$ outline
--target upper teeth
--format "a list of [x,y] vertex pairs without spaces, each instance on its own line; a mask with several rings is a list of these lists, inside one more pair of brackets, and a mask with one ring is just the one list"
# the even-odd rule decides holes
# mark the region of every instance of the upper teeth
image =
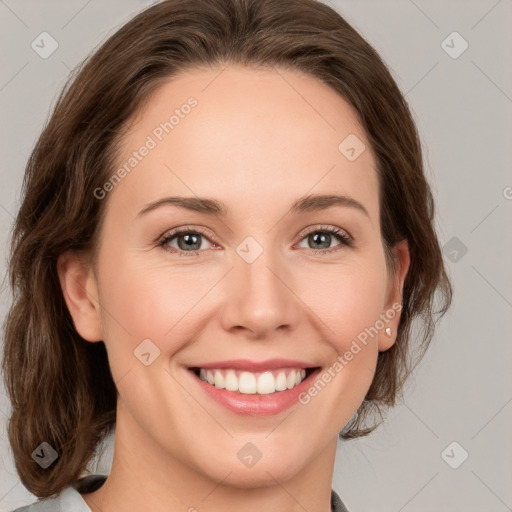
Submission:
[[292,388],[299,384],[305,377],[306,373],[306,369],[281,369],[273,371],[267,371],[260,373],[256,373],[231,369],[204,369],[200,368],[200,378],[204,381],[209,383],[220,389],[225,389],[229,391],[237,391],[243,394],[268,394]]

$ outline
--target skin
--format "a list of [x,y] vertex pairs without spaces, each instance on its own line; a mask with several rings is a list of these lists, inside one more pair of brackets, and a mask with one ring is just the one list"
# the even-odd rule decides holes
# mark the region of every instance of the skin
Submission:
[[[71,252],[60,255],[58,268],[61,285],[77,331],[89,342],[104,340],[119,395],[113,465],[106,483],[97,491],[82,495],[92,511],[223,511],[227,510],[328,512],[338,433],[359,407],[374,377],[378,352],[389,349],[394,342],[400,314],[385,324],[394,334],[388,337],[382,328],[323,390],[306,405],[297,403],[280,414],[264,417],[238,416],[211,400],[194,382],[186,366],[234,358],[261,360],[277,357],[296,359],[327,368],[349,349],[354,339],[401,299],[403,282],[410,263],[406,240],[395,249],[396,274],[387,272],[379,224],[378,184],[374,157],[354,110],[333,89],[314,78],[292,70],[244,68],[231,65],[225,68],[193,69],[162,84],[131,123],[118,157],[120,166],[144,143],[148,134],[193,95],[199,104],[103,199],[107,204],[96,266],[90,265]],[[169,205],[137,217],[146,204],[168,196],[206,197],[224,201],[230,210],[227,217],[190,211]],[[157,241],[175,227],[204,227],[199,256],[180,256],[159,246]],[[354,208],[337,205],[324,210],[287,214],[292,202],[311,194],[345,194],[365,206],[369,216]],[[308,241],[308,233],[322,233],[321,226],[342,228],[354,239],[350,248],[333,236],[324,243]],[[351,132],[364,142],[366,150],[352,163],[337,148]],[[160,349],[160,356],[145,367],[132,352],[147,337]],[[254,238],[264,251],[250,264],[235,251],[248,235]],[[236,454],[249,441],[261,451],[262,459],[248,469]],[[168,243],[176,251],[184,247],[183,237]]]

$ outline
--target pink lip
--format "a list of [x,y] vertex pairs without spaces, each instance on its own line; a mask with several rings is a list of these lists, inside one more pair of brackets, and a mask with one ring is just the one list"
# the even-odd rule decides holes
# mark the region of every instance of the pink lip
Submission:
[[[306,392],[322,369],[318,367],[298,385],[291,389],[263,395],[255,394],[243,394],[236,391],[229,391],[225,389],[220,389],[202,380],[190,369],[188,373],[192,376],[192,378],[206,394],[210,398],[236,414],[246,416],[269,416],[277,414],[287,409],[298,402],[300,394]],[[304,364],[295,361],[293,366],[301,366]],[[219,368],[216,363],[211,366],[213,368]]]
[[246,359],[239,359],[219,361],[210,363],[201,363],[188,368],[221,369],[236,369],[254,372],[261,372],[267,370],[271,370],[290,367],[295,368],[313,368],[319,366],[300,361],[287,359],[279,359],[277,358],[259,362]]

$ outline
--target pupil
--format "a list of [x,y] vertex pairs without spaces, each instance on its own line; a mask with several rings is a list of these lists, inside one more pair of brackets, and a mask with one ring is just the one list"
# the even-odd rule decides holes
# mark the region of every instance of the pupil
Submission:
[[178,240],[182,240],[186,241],[184,246],[180,243],[179,242],[180,248],[181,249],[188,248],[199,249],[199,247],[192,247],[195,245],[199,245],[200,247],[200,242],[196,241],[200,238],[196,235],[192,234],[186,234],[181,236]]
[[[310,240],[312,239],[314,243],[317,243],[324,244],[324,248],[328,248],[330,244],[330,235],[326,233],[317,234],[319,233],[312,235],[309,236]],[[319,242],[319,238],[321,239]]]

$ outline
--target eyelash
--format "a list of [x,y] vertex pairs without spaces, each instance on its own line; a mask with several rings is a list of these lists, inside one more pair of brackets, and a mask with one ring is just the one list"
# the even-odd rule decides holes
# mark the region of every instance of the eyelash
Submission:
[[[320,226],[302,235],[298,242],[300,242],[309,235],[315,233],[328,233],[334,235],[335,237],[340,243],[339,245],[331,248],[322,250],[316,249],[307,249],[316,255],[318,254],[323,255],[339,251],[344,246],[349,248],[353,247],[353,238],[341,229],[329,226]],[[184,251],[180,249],[170,248],[167,244],[176,237],[182,234],[200,234],[209,240],[209,237],[204,229],[200,227],[188,228],[190,227],[185,227],[170,232],[158,241],[157,245],[165,251],[172,253],[176,253],[180,256],[199,256],[203,250],[189,251]]]

